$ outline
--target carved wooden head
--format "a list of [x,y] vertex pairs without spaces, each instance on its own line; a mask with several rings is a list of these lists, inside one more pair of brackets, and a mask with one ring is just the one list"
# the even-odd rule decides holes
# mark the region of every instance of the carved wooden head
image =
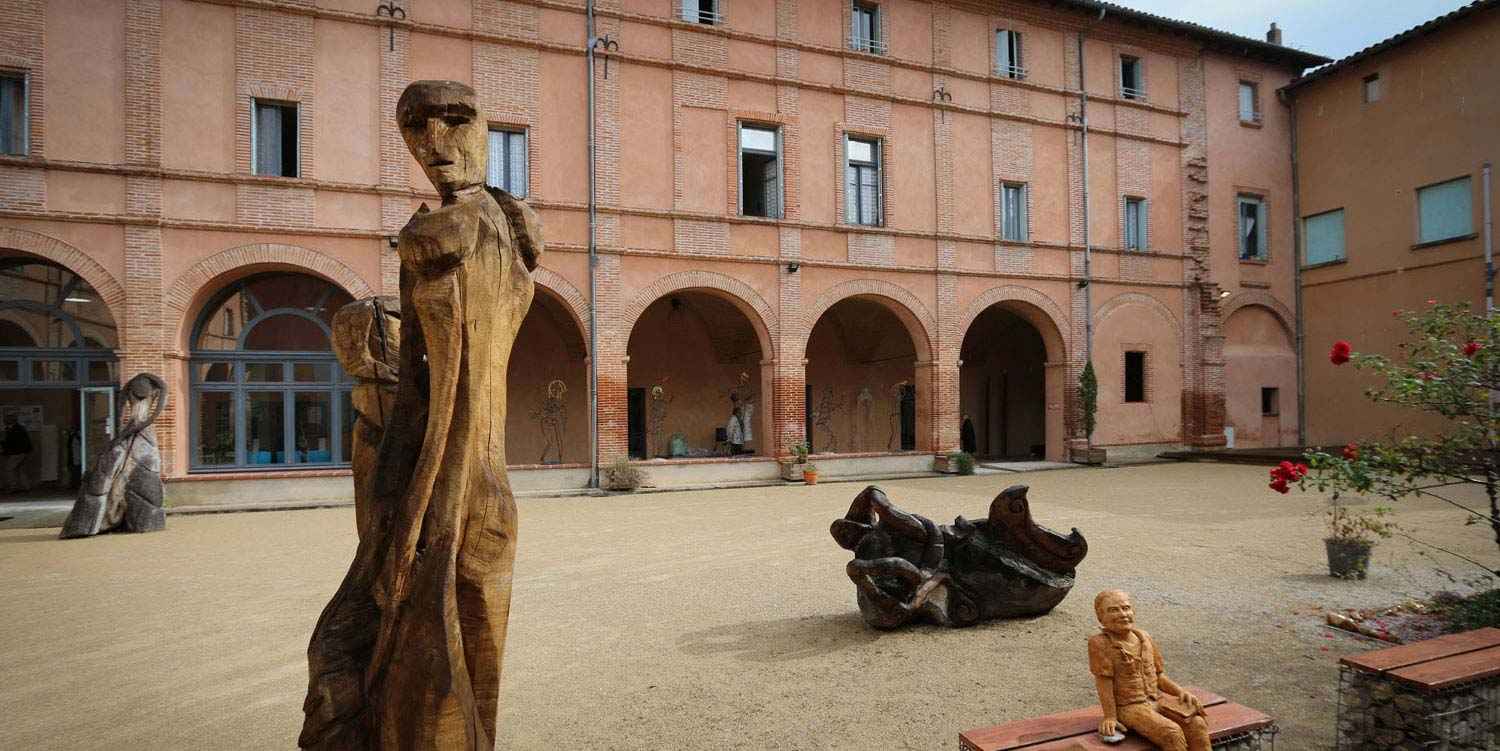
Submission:
[[403,137],[410,151],[437,190],[446,198],[463,189],[483,185],[487,170],[487,123],[478,113],[476,92],[467,85],[453,81],[422,80],[411,83],[402,94],[397,104],[397,121]]

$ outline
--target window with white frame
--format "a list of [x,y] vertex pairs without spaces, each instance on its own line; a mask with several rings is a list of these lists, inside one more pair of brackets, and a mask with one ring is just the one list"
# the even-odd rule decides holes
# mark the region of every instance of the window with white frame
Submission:
[[774,218],[781,218],[781,171],[780,162],[781,142],[779,130],[773,127],[741,123],[739,127],[739,191],[741,215]]
[[886,46],[882,38],[878,6],[870,3],[852,2],[851,10],[850,48],[859,51],[882,54],[886,51]]
[[1314,265],[1342,260],[1346,257],[1345,252],[1344,209],[1337,209],[1303,218],[1303,233],[1306,265]]
[[1022,32],[1000,28],[996,33],[996,73],[1001,77],[1015,79],[1025,79],[1025,71],[1022,60]]
[[1029,240],[1027,186],[1021,183],[1001,183],[1001,238],[1006,241],[1025,242]]
[[1121,96],[1126,99],[1137,100],[1144,100],[1146,97],[1142,61],[1137,57],[1126,55],[1120,55],[1120,76]]
[[1418,243],[1426,243],[1467,236],[1473,233],[1472,191],[1470,178],[1466,176],[1460,178],[1417,189],[1419,221]]
[[1258,88],[1254,82],[1240,81],[1238,88],[1238,101],[1239,121],[1247,123],[1260,123],[1261,115],[1259,107]]
[[847,136],[845,142],[846,164],[845,191],[845,221],[850,224],[877,226],[882,224],[882,210],[880,144],[879,140]]
[[1381,96],[1381,84],[1380,75],[1377,73],[1364,77],[1362,81],[1362,98],[1365,103],[1372,103],[1380,100]]
[[0,71],[0,154],[13,155],[26,155],[28,151],[28,100],[27,79],[25,73],[17,71]]
[[528,182],[526,134],[524,130],[519,130],[491,127],[488,133],[488,169],[485,183],[489,186],[502,189],[518,197],[526,198]]
[[680,0],[681,18],[687,22],[711,25],[721,24],[723,20],[720,10],[719,0]]
[[1124,245],[1127,250],[1143,251],[1147,249],[1147,228],[1148,224],[1147,201],[1143,198],[1126,196],[1123,203],[1124,215]]
[[253,105],[251,138],[254,163],[254,174],[290,177],[298,177],[298,109],[295,103],[278,102],[255,99]]
[[1238,252],[1240,260],[1253,260],[1264,261],[1268,258],[1267,241],[1268,229],[1266,225],[1266,213],[1264,200],[1261,196],[1241,195],[1237,197]]

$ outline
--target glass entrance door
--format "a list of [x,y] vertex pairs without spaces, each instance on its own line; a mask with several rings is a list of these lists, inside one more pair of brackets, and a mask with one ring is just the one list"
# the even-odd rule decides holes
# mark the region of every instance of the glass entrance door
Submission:
[[116,389],[112,387],[85,387],[80,390],[80,457],[84,473],[93,466],[95,456],[107,447],[115,432],[115,397]]

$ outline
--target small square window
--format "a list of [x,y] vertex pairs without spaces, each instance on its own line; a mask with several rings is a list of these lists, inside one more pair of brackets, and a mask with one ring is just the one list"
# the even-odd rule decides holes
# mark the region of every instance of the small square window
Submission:
[[998,76],[1013,79],[1024,79],[1026,74],[1022,60],[1022,34],[1018,31],[1001,29],[996,31],[996,72]]
[[1251,82],[1241,81],[1238,88],[1239,95],[1238,106],[1240,122],[1257,123],[1261,122],[1261,114],[1259,109],[1258,88],[1256,84]]
[[1146,96],[1141,60],[1135,56],[1120,55],[1120,72],[1121,96],[1126,99],[1135,100],[1144,100]]
[[878,140],[858,138],[850,136],[846,140],[845,219],[848,224],[878,226],[882,223],[880,145]]
[[1266,214],[1264,200],[1258,196],[1241,195],[1237,199],[1238,252],[1240,260],[1266,260],[1268,256]]
[[1473,194],[1470,177],[1464,177],[1417,189],[1419,222],[1418,243],[1434,242],[1473,234]]
[[740,124],[740,213],[745,216],[781,218],[780,136],[776,129],[763,126]]
[[1382,92],[1381,87],[1380,74],[1373,74],[1363,78],[1363,101],[1366,103],[1372,103],[1380,100]]
[[1344,222],[1344,209],[1338,209],[1303,218],[1303,230],[1306,265],[1315,265],[1345,259]]
[[1124,401],[1128,403],[1146,402],[1145,387],[1146,374],[1145,369],[1146,353],[1141,351],[1126,351],[1125,358]]
[[1029,238],[1028,189],[1024,183],[1001,183],[1001,240],[1017,242],[1027,242]]
[[488,135],[488,166],[486,184],[491,187],[499,188],[519,198],[527,197],[528,154],[525,131],[496,128],[490,128]]
[[28,151],[28,94],[27,79],[24,73],[16,72],[0,72],[0,154],[24,156]]
[[1147,202],[1144,198],[1126,197],[1124,201],[1124,217],[1125,247],[1130,250],[1143,251],[1147,249],[1147,229],[1148,225]]
[[298,110],[296,104],[264,101],[258,99],[253,101],[252,131],[251,135],[255,174],[290,177],[298,177]]
[[1274,416],[1279,415],[1279,389],[1275,387],[1263,387],[1260,389],[1261,397],[1261,414],[1264,416]]
[[683,20],[693,23],[712,25],[722,24],[723,19],[720,13],[719,0],[680,0],[681,14]]
[[886,46],[882,39],[878,6],[872,4],[853,2],[851,8],[850,49],[877,54],[885,54]]

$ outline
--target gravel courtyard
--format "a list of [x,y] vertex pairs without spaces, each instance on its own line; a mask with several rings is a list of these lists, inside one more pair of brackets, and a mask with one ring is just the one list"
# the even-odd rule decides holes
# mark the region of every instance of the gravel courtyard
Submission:
[[[1272,713],[1282,728],[1278,749],[1315,749],[1331,744],[1338,655],[1372,648],[1368,642],[1321,628],[1323,609],[1387,604],[1454,585],[1442,573],[1466,578],[1473,568],[1397,538],[1380,544],[1368,582],[1340,582],[1326,578],[1318,500],[1268,491],[1265,468],[1226,465],[1171,464],[881,482],[897,504],[941,522],[984,516],[991,497],[1008,484],[1027,483],[1036,519],[1058,530],[1080,527],[1091,545],[1073,593],[1049,616],[953,631],[929,626],[882,634],[863,627],[843,567],[849,557],[826,532],[863,485],[846,483],[587,498],[521,500],[521,530],[500,723],[502,749],[952,749],[959,730],[1093,703],[1083,641],[1095,631],[1091,597],[1104,587],[1134,592],[1140,621],[1162,648],[1171,676]],[[305,650],[311,627],[350,562],[355,543],[352,508],[171,517],[165,533],[58,542],[55,530],[0,530],[0,708],[0,749],[285,749],[295,747],[306,680]],[[1482,526],[1463,526],[1462,512],[1432,501],[1402,504],[1397,519],[1413,534],[1487,562],[1497,552]]]

